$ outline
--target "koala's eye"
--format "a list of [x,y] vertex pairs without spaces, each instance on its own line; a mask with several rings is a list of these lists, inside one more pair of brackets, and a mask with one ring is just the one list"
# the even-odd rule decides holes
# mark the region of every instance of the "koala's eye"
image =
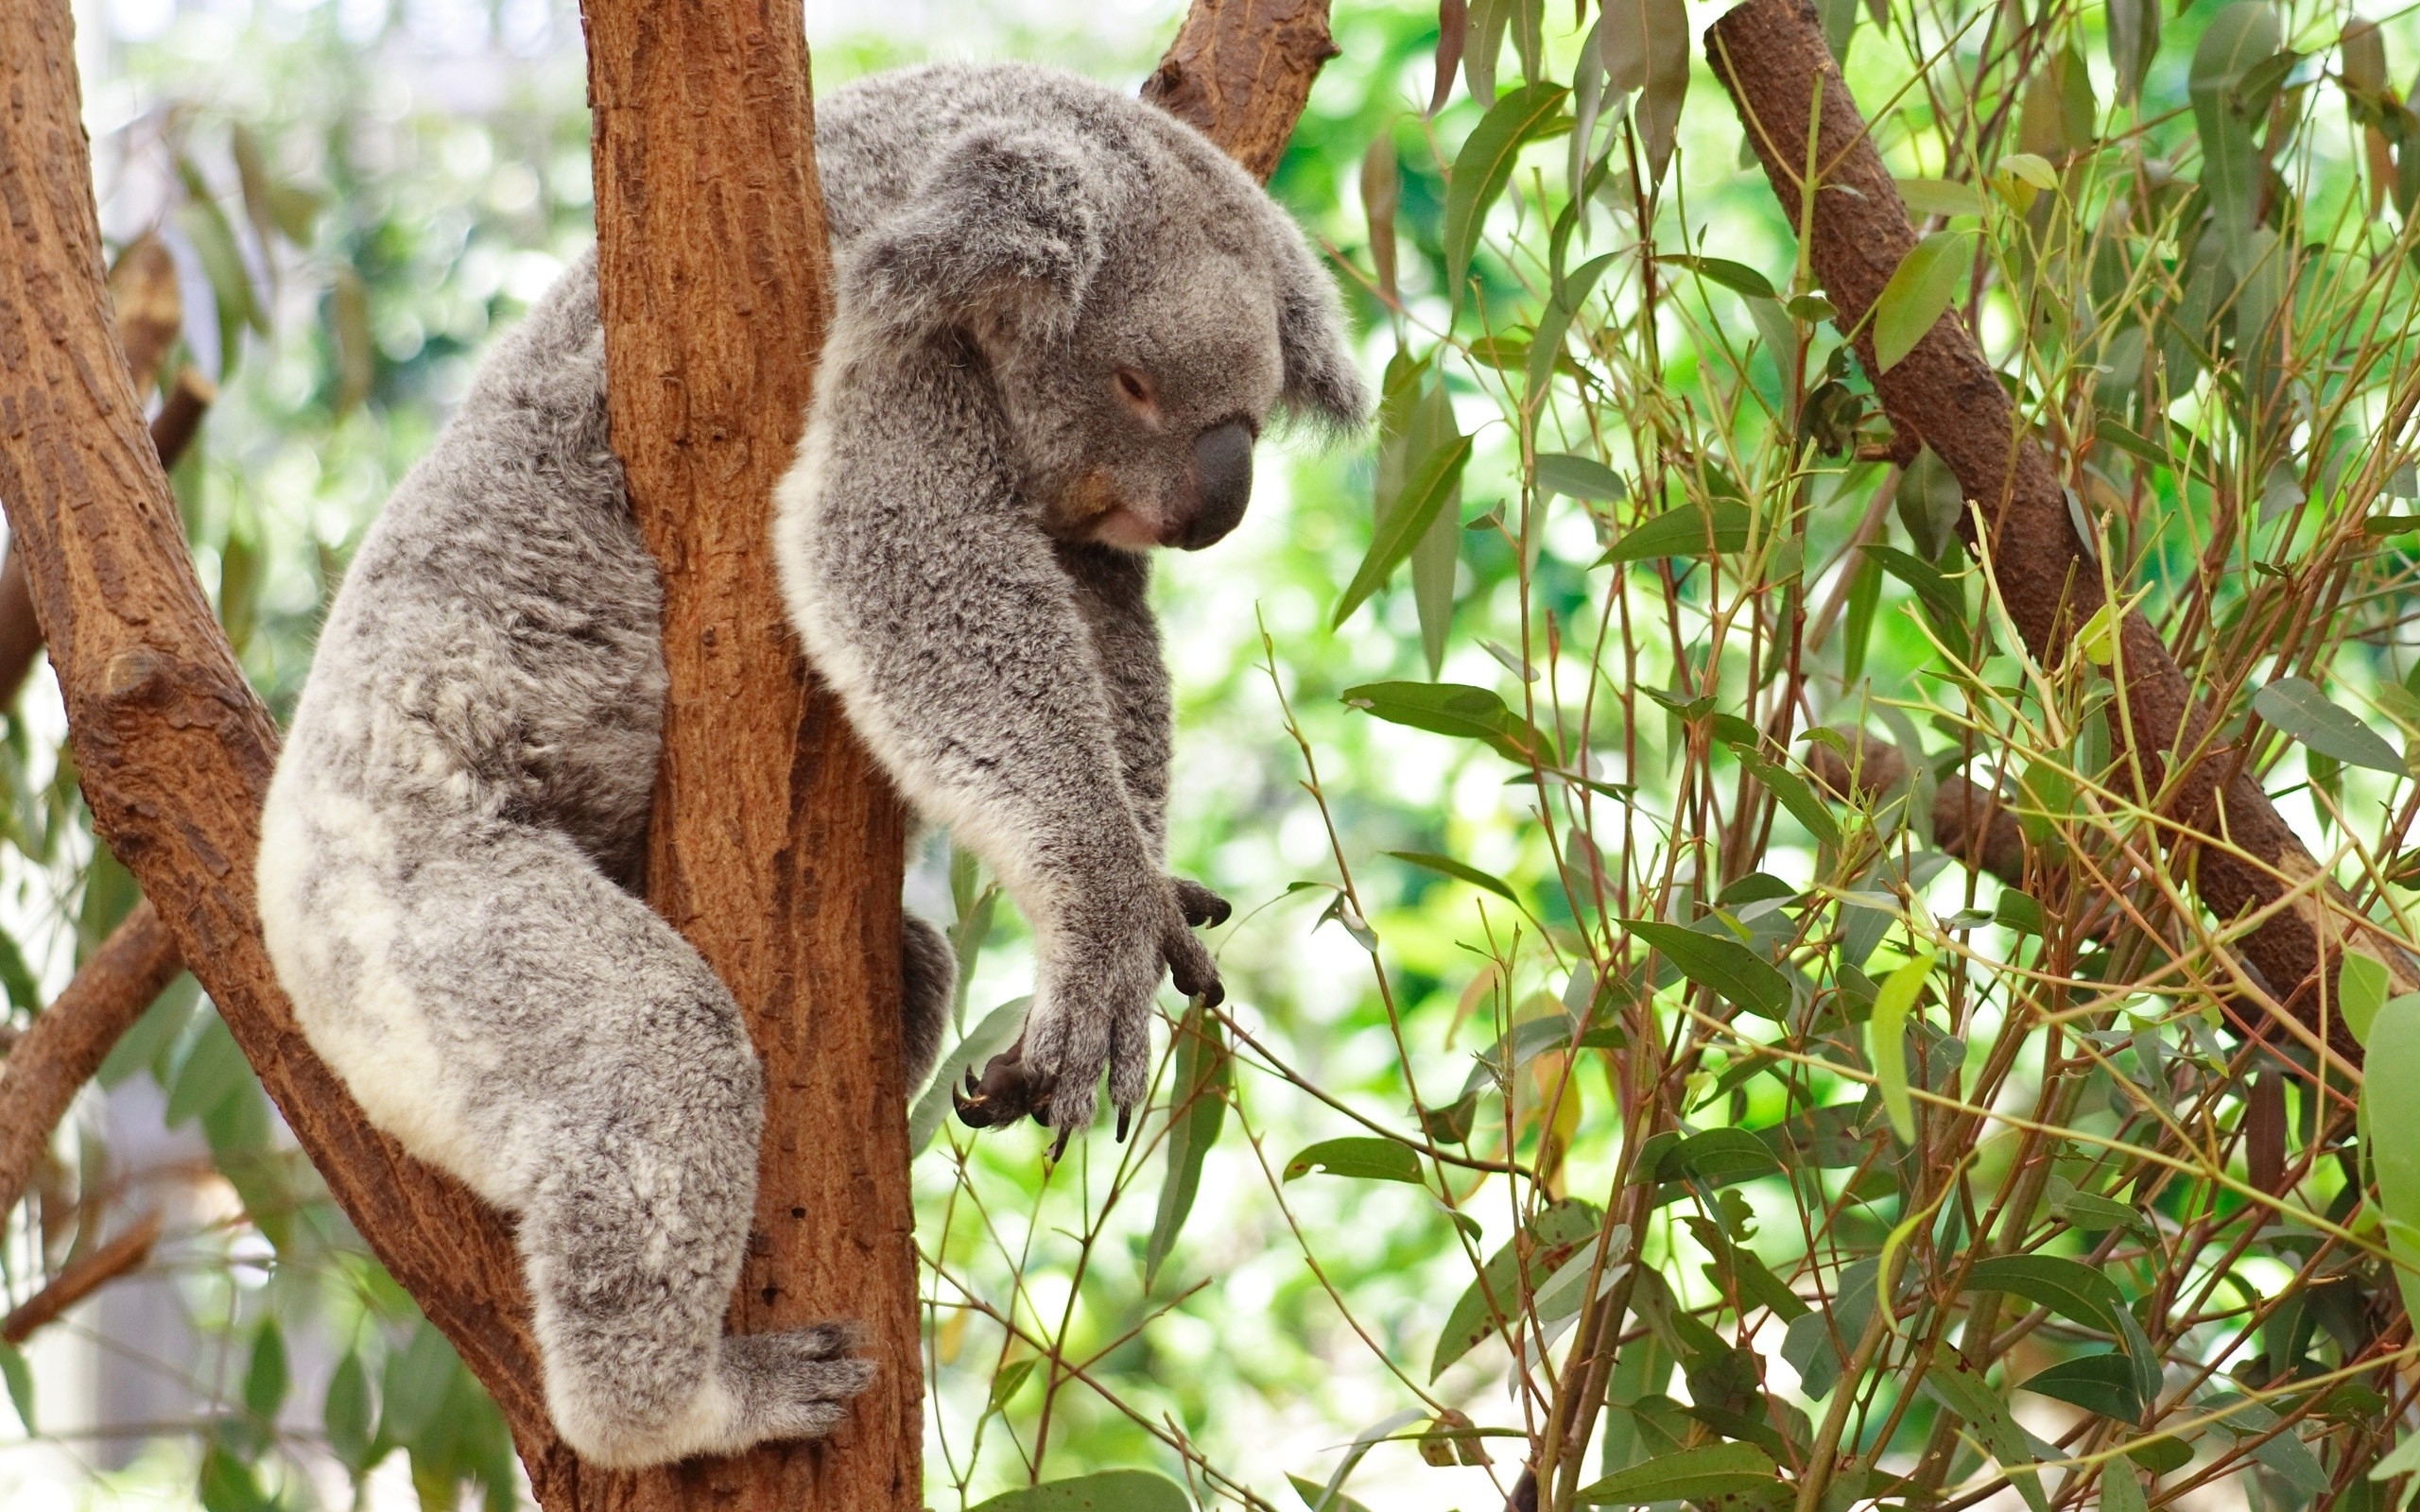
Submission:
[[1115,380],[1121,397],[1132,405],[1148,410],[1156,407],[1156,397],[1149,378],[1132,368],[1120,367],[1115,370]]

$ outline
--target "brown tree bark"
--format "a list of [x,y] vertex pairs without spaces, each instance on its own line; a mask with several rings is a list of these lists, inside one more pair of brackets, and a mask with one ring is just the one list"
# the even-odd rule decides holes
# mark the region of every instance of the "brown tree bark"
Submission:
[[1167,52],[1142,90],[1143,97],[1188,122],[1212,139],[1257,179],[1266,183],[1277,166],[1321,66],[1339,51],[1328,31],[1329,0],[1195,0]]
[[765,1065],[768,1094],[754,1226],[731,1326],[745,1332],[855,1318],[880,1373],[830,1442],[767,1446],[739,1458],[615,1478],[582,1469],[579,1503],[670,1509],[702,1503],[768,1512],[803,1506],[915,1512],[923,1503],[918,1309],[899,1018],[900,886],[907,822],[899,799],[844,722],[836,696],[809,676],[786,621],[770,554],[771,490],[793,456],[831,309],[829,255],[813,154],[809,64],[799,7],[772,0],[584,0],[611,433],[643,532],[665,572],[665,646],[670,687],[648,851],[648,895],[734,990]]
[[[2100,568],[2077,536],[2052,458],[2019,429],[2011,401],[1957,312],[1947,314],[1887,373],[1875,361],[1868,315],[1887,280],[1917,240],[1902,201],[1837,70],[1809,0],[1749,0],[1720,18],[1705,35],[1709,63],[1730,93],[1775,195],[1793,225],[1807,225],[1808,255],[1842,330],[1856,330],[1858,353],[1894,426],[1917,435],[1946,463],[1987,521],[1990,556],[2003,599],[2031,654],[2047,664],[2061,662],[2075,630],[2104,600]],[[2140,765],[2144,798],[2156,799],[2169,859],[2221,920],[2267,907],[2319,874],[2318,865],[2230,747],[2211,744],[2212,717],[2146,617],[2126,615],[2113,666],[2124,712],[2112,730]],[[2320,1020],[2319,974],[2357,935],[2357,911],[2327,883],[2306,891],[2241,939],[2242,953],[2307,1026]],[[1820,187],[1808,220],[1800,219],[1811,120]],[[2398,952],[2385,951],[2397,992],[2420,990],[2420,977]],[[2358,1065],[2360,1048],[2331,1021],[2332,1043]],[[2179,749],[2193,756],[2181,772],[2168,770]],[[2242,1023],[2246,1030],[2276,1033],[2274,1024]],[[2234,850],[2200,843],[2215,835]]]
[[0,8],[0,203],[11,245],[0,261],[0,493],[65,700],[72,747],[97,833],[133,873],[301,1143],[362,1236],[495,1397],[534,1472],[551,1445],[510,1233],[495,1213],[376,1132],[298,1032],[259,940],[251,877],[259,808],[277,747],[274,728],[235,664],[192,568],[180,523],[113,332],[80,118],[67,0],[21,0]]
[[71,983],[22,1033],[0,1062],[0,1213],[13,1206],[49,1148],[51,1137],[80,1087],[96,1072],[117,1041],[183,968],[173,937],[149,902],[140,902],[79,968]]

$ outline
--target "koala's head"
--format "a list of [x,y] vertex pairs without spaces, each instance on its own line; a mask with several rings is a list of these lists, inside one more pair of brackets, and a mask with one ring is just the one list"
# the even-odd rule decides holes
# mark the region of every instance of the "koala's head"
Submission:
[[1162,545],[1199,550],[1227,535],[1242,518],[1251,492],[1254,441],[1281,417],[1343,431],[1360,424],[1367,408],[1331,284],[1287,216],[1241,170],[1188,128],[1148,106],[1104,94],[1074,118],[977,126],[946,144],[918,186],[912,206],[874,234],[854,269],[873,298],[964,330],[990,367],[1024,488],[1052,535],[1137,550]]

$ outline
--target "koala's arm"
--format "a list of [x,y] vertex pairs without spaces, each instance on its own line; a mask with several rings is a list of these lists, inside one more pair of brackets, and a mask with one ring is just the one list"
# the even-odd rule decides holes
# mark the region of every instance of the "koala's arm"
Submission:
[[[1042,979],[1027,1029],[1026,1061],[1056,1080],[1051,1123],[1065,1129],[1089,1121],[1100,1068],[1110,1067],[1112,1101],[1130,1109],[1146,1091],[1150,1008],[1165,962],[1186,992],[1204,990],[1216,972],[1184,924],[1184,907],[1161,869],[1159,800],[1165,792],[1167,694],[1150,626],[1123,623],[1112,639],[1124,647],[1146,636],[1141,662],[1117,655],[1115,678],[1139,689],[1144,706],[1128,719],[1109,684],[1072,577],[1016,486],[1009,439],[979,358],[952,332],[900,342],[836,331],[801,463],[783,486],[776,539],[788,607],[817,667],[841,693],[853,724],[912,801],[973,848],[1003,881],[1035,930]],[[1149,776],[1142,813],[1129,785],[1128,747]]]
[[[1125,791],[1155,859],[1165,867],[1166,821],[1172,726],[1170,692],[1157,620],[1149,604],[1150,563],[1147,558],[1098,543],[1060,543],[1055,550],[1070,579],[1108,697]],[[1180,878],[1173,881],[1189,924],[1222,924],[1230,913],[1226,902],[1195,882]]]

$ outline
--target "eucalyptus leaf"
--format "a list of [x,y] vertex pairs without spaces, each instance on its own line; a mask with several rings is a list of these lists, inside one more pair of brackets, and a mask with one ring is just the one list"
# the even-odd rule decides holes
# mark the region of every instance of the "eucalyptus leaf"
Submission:
[[1623,927],[1664,955],[1688,978],[1745,1010],[1777,1022],[1787,1018],[1793,995],[1788,979],[1748,947],[1735,940],[1700,933],[1676,924],[1651,920],[1623,920]]
[[1398,1141],[1377,1136],[1355,1136],[1321,1142],[1302,1150],[1284,1166],[1283,1180],[1289,1182],[1315,1172],[1349,1178],[1424,1184],[1420,1157],[1413,1148]]
[[2295,676],[2272,681],[2254,695],[2253,711],[2280,731],[2318,752],[2342,763],[2401,775],[2406,767],[2396,749],[2353,713],[2332,703],[2315,684]]
[[1176,1033],[1174,1082],[1169,1117],[1167,1172],[1146,1252],[1145,1286],[1150,1289],[1187,1219],[1197,1194],[1205,1159],[1220,1134],[1234,1072],[1221,1025],[1203,1004],[1190,1005]]
[[1876,300],[1872,315],[1874,350],[1879,369],[1885,373],[1899,364],[1946,312],[1971,272],[1974,240],[1968,232],[1942,231],[1926,237],[1903,258]]
[[1580,1488],[1572,1497],[1578,1504],[1607,1506],[1645,1506],[1665,1502],[1714,1502],[1722,1498],[1746,1495],[1779,1483],[1778,1468],[1767,1452],[1749,1443],[1727,1442],[1680,1450],[1615,1473]]
[[1553,122],[1568,93],[1562,85],[1535,82],[1513,91],[1495,102],[1457,153],[1445,198],[1443,239],[1445,283],[1452,301],[1460,304],[1486,213],[1507,185],[1521,149]]

